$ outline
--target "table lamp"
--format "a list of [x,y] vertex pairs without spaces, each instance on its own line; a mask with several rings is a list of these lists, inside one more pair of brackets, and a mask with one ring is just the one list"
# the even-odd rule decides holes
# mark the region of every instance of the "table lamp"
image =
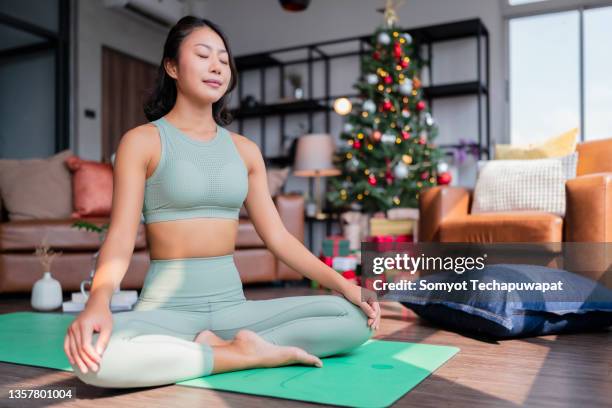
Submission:
[[335,142],[332,136],[328,134],[308,134],[299,137],[296,148],[296,152],[293,172],[295,176],[304,177],[315,177],[315,189],[316,211],[315,217],[322,218],[322,198],[320,190],[320,177],[335,176],[341,174],[340,169],[334,167],[332,160],[336,148]]

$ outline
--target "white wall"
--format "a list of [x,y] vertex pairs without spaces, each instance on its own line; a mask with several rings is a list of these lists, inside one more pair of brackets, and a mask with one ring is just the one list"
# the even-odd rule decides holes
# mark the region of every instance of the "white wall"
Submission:
[[[102,46],[107,46],[156,64],[160,62],[167,30],[153,24],[149,24],[116,10],[104,8],[102,0],[88,0],[84,1],[74,1],[74,10],[76,14],[73,25],[73,59],[75,67],[73,82],[73,109],[74,131],[72,144],[73,150],[77,155],[90,160],[101,160],[102,70]],[[95,110],[95,118],[85,117],[85,109]]]

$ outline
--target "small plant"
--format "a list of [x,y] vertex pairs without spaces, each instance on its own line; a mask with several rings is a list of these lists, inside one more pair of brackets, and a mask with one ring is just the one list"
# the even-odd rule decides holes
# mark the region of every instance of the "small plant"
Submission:
[[291,85],[295,88],[300,88],[302,84],[302,76],[297,72],[294,71],[287,74],[287,78]]
[[42,244],[36,247],[36,249],[34,253],[43,267],[43,272],[50,272],[53,259],[57,256],[61,256],[62,251],[58,252],[53,251],[47,243],[47,234],[43,239]]
[[72,227],[86,230],[91,232],[95,232],[99,234],[100,243],[103,241],[104,235],[107,231],[110,224],[109,223],[105,223],[100,226],[87,221],[81,220],[73,222]]

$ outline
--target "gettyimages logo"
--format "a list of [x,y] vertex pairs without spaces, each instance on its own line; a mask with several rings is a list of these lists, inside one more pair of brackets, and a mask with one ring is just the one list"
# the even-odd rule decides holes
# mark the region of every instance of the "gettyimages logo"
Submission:
[[481,256],[471,257],[466,257],[460,256],[456,257],[448,256],[427,256],[421,253],[419,256],[412,256],[406,253],[397,253],[393,256],[377,256],[372,259],[372,272],[378,276],[388,270],[406,271],[413,275],[419,271],[453,271],[458,274],[462,274],[468,270],[481,270],[485,268],[486,253]]

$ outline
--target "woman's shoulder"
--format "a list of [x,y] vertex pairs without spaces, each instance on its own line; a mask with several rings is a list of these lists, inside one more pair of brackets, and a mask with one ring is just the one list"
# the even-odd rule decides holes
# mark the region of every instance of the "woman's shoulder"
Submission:
[[255,163],[259,160],[261,160],[261,152],[259,146],[252,140],[245,136],[235,132],[228,131],[245,162],[249,168]]
[[157,129],[155,125],[149,122],[132,128],[126,131],[121,138],[117,150],[118,154],[122,150],[127,150],[130,152],[130,156],[136,155],[148,161],[153,153],[160,148],[160,142]]

